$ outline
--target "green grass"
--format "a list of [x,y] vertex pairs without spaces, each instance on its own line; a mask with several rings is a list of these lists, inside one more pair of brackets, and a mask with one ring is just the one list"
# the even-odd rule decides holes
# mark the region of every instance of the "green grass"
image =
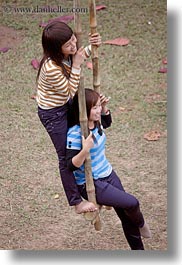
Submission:
[[[68,206],[60,180],[56,154],[49,138],[37,117],[37,107],[35,103],[30,97],[35,92],[36,86],[35,82],[37,71],[33,69],[30,63],[32,58],[41,59],[42,54],[41,39],[42,30],[39,26],[39,22],[45,22],[53,17],[67,14],[23,13],[6,13],[4,7],[28,7],[45,6],[47,1],[21,1],[1,1],[1,6],[0,26],[6,26],[14,29],[17,35],[17,43],[6,53],[0,53],[0,79],[1,87],[0,94],[1,116],[1,155],[0,159],[1,167],[0,185],[1,199],[1,225],[4,230],[0,235],[0,248],[5,249],[18,248],[37,248],[41,243],[43,248],[52,248],[50,241],[56,240],[55,248],[72,249],[77,249],[73,236],[77,237],[80,248],[87,249],[127,249],[127,244],[120,237],[120,232],[112,230],[113,224],[109,214],[103,213],[107,221],[105,225],[106,234],[102,233],[94,237],[92,226],[88,228],[82,220],[75,216]],[[111,97],[109,106],[113,115],[113,125],[107,132],[107,155],[113,166],[121,178],[126,190],[137,196],[140,200],[145,215],[152,228],[153,240],[145,242],[147,249],[166,250],[167,246],[166,223],[167,210],[166,205],[167,198],[166,155],[167,140],[166,135],[167,75],[158,73],[158,71],[162,66],[162,59],[167,57],[167,30],[166,1],[148,0],[106,1],[104,3],[108,8],[97,12],[98,30],[104,40],[120,37],[128,38],[131,42],[125,47],[102,45],[99,50],[99,57],[101,81],[101,91],[107,96]],[[89,24],[88,14],[82,14],[83,30],[83,42],[85,46],[88,42]],[[154,142],[148,142],[143,137],[145,133],[155,129],[161,132],[161,138]],[[57,230],[50,230],[53,224],[60,224],[65,234],[65,241],[58,240]],[[84,67],[85,87],[92,87],[92,71]],[[72,1],[49,1],[47,5],[52,6],[60,5],[72,8]],[[159,99],[147,100],[153,94],[159,95]],[[56,201],[53,197],[56,193],[60,194],[60,199]],[[104,4],[100,1],[96,1],[97,5]],[[158,229],[163,232],[158,237]],[[89,237],[95,240],[90,244]],[[81,1],[83,8],[86,1]],[[69,25],[73,27],[73,21]],[[43,239],[39,243],[39,238]]]

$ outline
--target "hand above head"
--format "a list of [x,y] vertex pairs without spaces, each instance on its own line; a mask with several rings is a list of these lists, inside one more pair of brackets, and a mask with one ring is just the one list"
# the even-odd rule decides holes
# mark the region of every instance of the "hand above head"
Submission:
[[100,98],[102,109],[102,113],[107,113],[108,111],[108,109],[106,105],[108,104],[110,97],[106,97],[105,95],[101,94],[100,93]]

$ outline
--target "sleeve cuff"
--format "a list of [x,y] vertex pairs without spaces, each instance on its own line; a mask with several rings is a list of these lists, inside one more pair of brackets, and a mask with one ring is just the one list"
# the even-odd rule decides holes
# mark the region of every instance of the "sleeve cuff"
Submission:
[[85,50],[86,56],[87,58],[91,56],[91,44],[87,46],[86,45]]
[[72,70],[71,70],[73,74],[80,74],[81,70],[81,68],[77,69],[79,68],[76,68],[72,67]]

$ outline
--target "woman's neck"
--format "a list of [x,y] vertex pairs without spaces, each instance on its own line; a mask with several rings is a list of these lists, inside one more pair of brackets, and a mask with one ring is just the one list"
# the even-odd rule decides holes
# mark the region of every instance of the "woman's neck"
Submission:
[[64,57],[64,61],[65,60],[69,61],[70,60],[70,56],[69,55],[65,55]]
[[94,129],[95,126],[94,121],[88,121],[88,125],[89,129]]

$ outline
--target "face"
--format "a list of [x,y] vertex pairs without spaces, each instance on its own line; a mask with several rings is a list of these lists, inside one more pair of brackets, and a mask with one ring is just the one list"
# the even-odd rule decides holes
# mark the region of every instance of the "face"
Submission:
[[76,45],[77,41],[77,40],[74,34],[73,34],[71,38],[63,45],[62,46],[62,53],[66,56],[64,57],[68,57],[70,55],[74,55],[76,53],[77,49]]
[[101,112],[102,106],[101,108],[101,103],[100,98],[99,98],[96,104],[96,105],[91,108],[90,113],[89,121],[96,121],[100,120]]

